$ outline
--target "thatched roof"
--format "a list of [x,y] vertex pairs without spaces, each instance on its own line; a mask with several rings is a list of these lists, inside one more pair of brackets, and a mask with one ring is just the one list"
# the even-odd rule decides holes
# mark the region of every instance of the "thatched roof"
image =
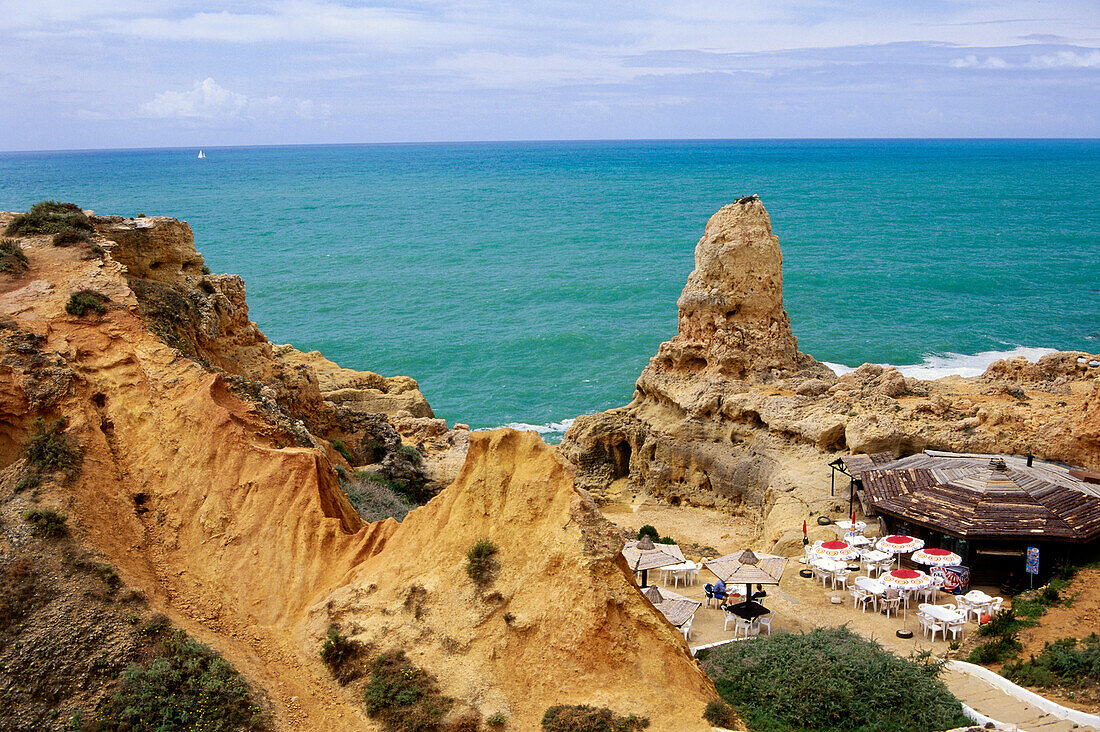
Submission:
[[676,544],[653,543],[647,536],[640,541],[628,542],[622,552],[631,570],[635,571],[650,570],[682,563],[685,561],[682,552]]
[[1036,460],[1029,467],[1024,457],[927,451],[881,465],[860,475],[868,504],[875,510],[910,522],[964,538],[1027,538],[1085,542],[1100,536],[1100,487],[1075,477],[1068,466]]
[[704,566],[727,584],[778,584],[788,561],[786,557],[760,553],[755,553],[750,550],[744,550],[706,562]]
[[687,598],[666,588],[659,591],[662,601],[653,605],[675,626],[680,626],[689,619],[702,604],[701,602]]

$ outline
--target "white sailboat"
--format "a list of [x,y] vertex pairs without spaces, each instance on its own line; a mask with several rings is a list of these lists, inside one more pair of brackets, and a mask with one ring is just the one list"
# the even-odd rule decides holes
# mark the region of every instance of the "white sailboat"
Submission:
[[207,157],[206,156],[201,148],[198,154],[198,159],[204,159]]

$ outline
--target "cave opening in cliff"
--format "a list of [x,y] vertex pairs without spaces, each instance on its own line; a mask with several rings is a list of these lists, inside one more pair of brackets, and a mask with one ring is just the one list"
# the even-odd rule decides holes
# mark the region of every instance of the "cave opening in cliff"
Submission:
[[626,477],[629,473],[629,464],[632,451],[630,445],[627,441],[622,441],[612,446],[611,455],[615,479]]

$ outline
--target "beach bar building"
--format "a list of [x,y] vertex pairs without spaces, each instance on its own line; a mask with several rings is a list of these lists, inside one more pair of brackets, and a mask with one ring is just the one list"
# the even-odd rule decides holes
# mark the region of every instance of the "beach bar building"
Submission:
[[1025,560],[1029,546],[1039,549],[1041,576],[1046,576],[1058,564],[1083,560],[1095,554],[1100,536],[1100,475],[1061,464],[1022,456],[958,453],[929,450],[895,460],[887,454],[849,456],[834,462],[832,466],[851,477],[851,487],[867,516],[880,516],[891,533],[907,533],[924,539],[929,547],[939,547],[958,553],[970,569],[972,581],[989,584],[1005,582],[1010,576],[1025,584]]

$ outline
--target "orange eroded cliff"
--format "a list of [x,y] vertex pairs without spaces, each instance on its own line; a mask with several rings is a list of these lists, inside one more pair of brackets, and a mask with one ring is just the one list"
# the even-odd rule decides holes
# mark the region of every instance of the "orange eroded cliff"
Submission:
[[[235,397],[223,376],[151,333],[123,267],[110,256],[111,243],[100,229],[106,256],[89,258],[76,248],[52,248],[45,237],[24,237],[30,268],[0,283],[3,348],[0,375],[0,446],[5,466],[13,461],[34,417],[66,416],[83,450],[83,469],[72,483],[50,482],[38,489],[37,502],[66,513],[77,536],[103,552],[132,586],[142,589],[172,620],[221,652],[272,699],[279,729],[374,729],[359,700],[333,681],[317,656],[320,640],[331,621],[382,651],[399,648],[439,678],[445,693],[487,715],[498,710],[530,729],[548,706],[559,703],[594,703],[651,717],[654,729],[705,729],[700,712],[715,692],[678,635],[635,589],[619,557],[620,540],[587,497],[575,489],[569,471],[536,436],[504,431],[474,435],[458,481],[404,521],[364,524],[349,504],[322,449],[306,447],[261,405]],[[494,585],[477,592],[463,570],[465,551],[482,536],[499,545],[501,568]],[[77,317],[64,311],[71,292],[91,288],[110,297],[106,314]]]

